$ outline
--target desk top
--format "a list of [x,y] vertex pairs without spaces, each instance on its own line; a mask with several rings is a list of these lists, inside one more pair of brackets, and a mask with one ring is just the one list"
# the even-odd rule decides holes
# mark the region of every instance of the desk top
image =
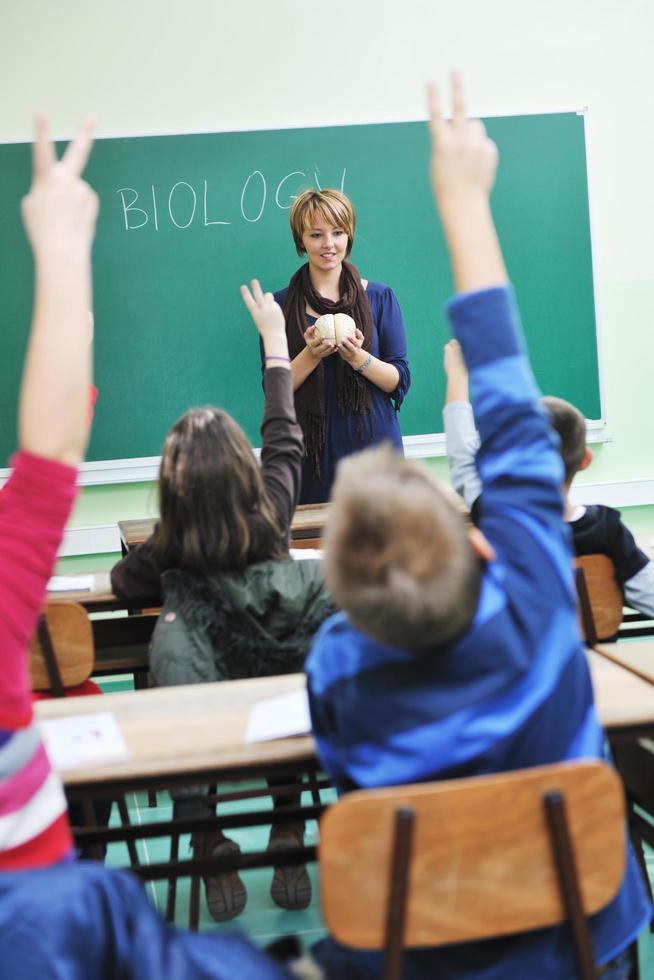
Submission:
[[610,732],[616,732],[623,728],[635,726],[651,726],[654,732],[654,675],[651,683],[643,679],[628,669],[598,652],[590,650],[587,653],[590,667],[598,715],[603,726]]
[[[294,691],[305,685],[304,674],[280,676],[103,695],[100,703],[96,697],[41,701],[34,706],[39,719],[106,711],[114,713],[129,748],[131,758],[106,765],[63,773],[64,783],[72,786],[91,782],[133,779],[235,769],[245,770],[263,765],[291,763],[313,759],[315,755],[314,740],[309,736],[246,744],[243,740],[250,709],[259,701]],[[600,721],[610,733],[636,726],[654,726],[654,686],[598,653],[589,650],[588,654]]]
[[267,764],[294,762],[313,759],[315,755],[313,738],[308,736],[245,744],[243,738],[251,708],[260,701],[294,691],[306,685],[303,673],[271,677],[164,688],[104,695],[99,699],[93,696],[37,702],[34,707],[37,720],[108,711],[114,714],[129,748],[130,758],[105,765],[65,772],[61,775],[67,786],[96,781],[130,779],[146,776],[163,776],[212,770],[217,772],[237,767],[243,770]]
[[[320,503],[322,504],[300,505],[296,508],[291,525],[291,539],[305,537],[317,537],[321,535],[326,524],[329,508],[329,503]],[[149,538],[153,532],[156,521],[155,517],[143,519],[118,521],[118,526],[122,544],[127,551],[141,544]]]
[[91,590],[85,589],[70,591],[49,591],[46,595],[47,601],[66,601],[79,603],[90,612],[125,609],[130,608],[134,605],[133,601],[128,602],[117,597],[112,591],[109,571],[98,571],[91,573],[83,573],[78,576],[74,575],[66,576],[70,578],[87,579],[90,574],[93,578],[93,586]]
[[654,641],[650,639],[639,639],[635,638],[616,643],[598,644],[596,648],[597,652],[617,665],[630,671],[649,684],[654,685]]

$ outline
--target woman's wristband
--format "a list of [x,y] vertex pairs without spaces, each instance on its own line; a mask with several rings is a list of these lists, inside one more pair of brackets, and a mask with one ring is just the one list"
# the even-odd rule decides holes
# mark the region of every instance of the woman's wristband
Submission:
[[366,359],[360,367],[355,369],[355,373],[359,373],[360,374],[364,372],[369,366],[373,358],[373,354],[369,353]]
[[291,363],[291,359],[289,356],[277,355],[265,355],[265,363],[271,360],[275,360],[282,361],[286,363]]

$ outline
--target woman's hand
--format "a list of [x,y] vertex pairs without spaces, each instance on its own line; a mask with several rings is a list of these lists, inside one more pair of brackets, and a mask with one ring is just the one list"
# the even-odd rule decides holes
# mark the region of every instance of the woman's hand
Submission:
[[304,338],[307,345],[307,348],[311,355],[318,360],[322,359],[334,353],[337,349],[336,345],[327,339],[316,336],[315,324],[308,327],[304,334]]
[[337,348],[340,357],[355,369],[360,366],[361,356],[361,350],[364,338],[362,331],[358,328],[356,328],[354,337],[346,337]]

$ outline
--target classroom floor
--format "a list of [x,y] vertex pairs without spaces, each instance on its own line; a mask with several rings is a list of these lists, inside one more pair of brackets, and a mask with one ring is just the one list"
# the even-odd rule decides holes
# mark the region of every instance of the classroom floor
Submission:
[[[317,865],[308,868],[313,888],[313,899],[307,910],[292,913],[277,907],[269,896],[272,869],[255,869],[242,872],[242,878],[248,893],[246,908],[238,918],[223,924],[215,923],[209,915],[202,886],[200,904],[200,930],[216,932],[237,930],[264,948],[278,938],[290,934],[296,935],[307,948],[324,936],[326,931],[320,913]],[[158,792],[157,807],[149,807],[146,793],[127,794],[126,800],[131,823],[142,824],[168,818],[171,811],[171,802],[168,793]],[[243,851],[265,849],[268,838],[268,827],[254,827],[230,831],[228,835],[238,843]],[[170,841],[167,837],[137,842],[139,860],[147,865],[161,861],[169,856]],[[639,941],[641,980],[654,977],[654,935],[645,930]],[[178,883],[175,922],[180,927],[188,927],[190,879],[181,879]],[[151,882],[146,885],[149,897],[161,914],[165,913],[167,882]],[[106,863],[110,867],[127,867],[129,863],[126,845],[113,843],[108,849]],[[100,685],[107,691],[131,690],[131,682],[123,679],[103,680]],[[232,809],[259,808],[263,805],[261,799],[222,805],[220,812],[228,813]],[[647,849],[646,860],[649,879],[654,888],[654,851]],[[307,844],[316,843],[317,829],[315,822],[307,824],[305,836]],[[180,858],[191,857],[188,834],[180,839]],[[321,791],[325,803],[335,796],[334,791]],[[112,811],[111,826],[120,823],[115,806]],[[226,792],[233,788],[224,783],[220,788]]]

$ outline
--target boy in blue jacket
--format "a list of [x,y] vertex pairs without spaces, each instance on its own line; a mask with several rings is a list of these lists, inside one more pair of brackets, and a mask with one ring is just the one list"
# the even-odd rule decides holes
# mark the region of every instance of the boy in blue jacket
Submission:
[[[605,757],[605,742],[595,711],[589,673],[577,626],[568,530],[563,520],[561,460],[526,357],[514,295],[509,285],[489,203],[498,154],[480,122],[465,118],[461,83],[453,79],[453,121],[442,119],[435,89],[431,92],[432,184],[450,254],[457,293],[447,310],[470,373],[471,396],[481,440],[477,464],[485,498],[480,528],[469,531],[425,468],[379,448],[342,462],[335,486],[324,556],[328,587],[342,611],[320,630],[306,664],[312,716],[321,761],[342,790],[471,776],[585,757]],[[496,940],[412,952],[406,957],[406,978],[562,979],[576,975],[566,928],[558,927]],[[624,954],[652,913],[632,854],[617,897],[591,920],[597,962],[610,965],[606,977],[623,978],[629,973]],[[328,940],[315,950],[329,977],[372,977],[378,975],[379,955],[349,951]]]

